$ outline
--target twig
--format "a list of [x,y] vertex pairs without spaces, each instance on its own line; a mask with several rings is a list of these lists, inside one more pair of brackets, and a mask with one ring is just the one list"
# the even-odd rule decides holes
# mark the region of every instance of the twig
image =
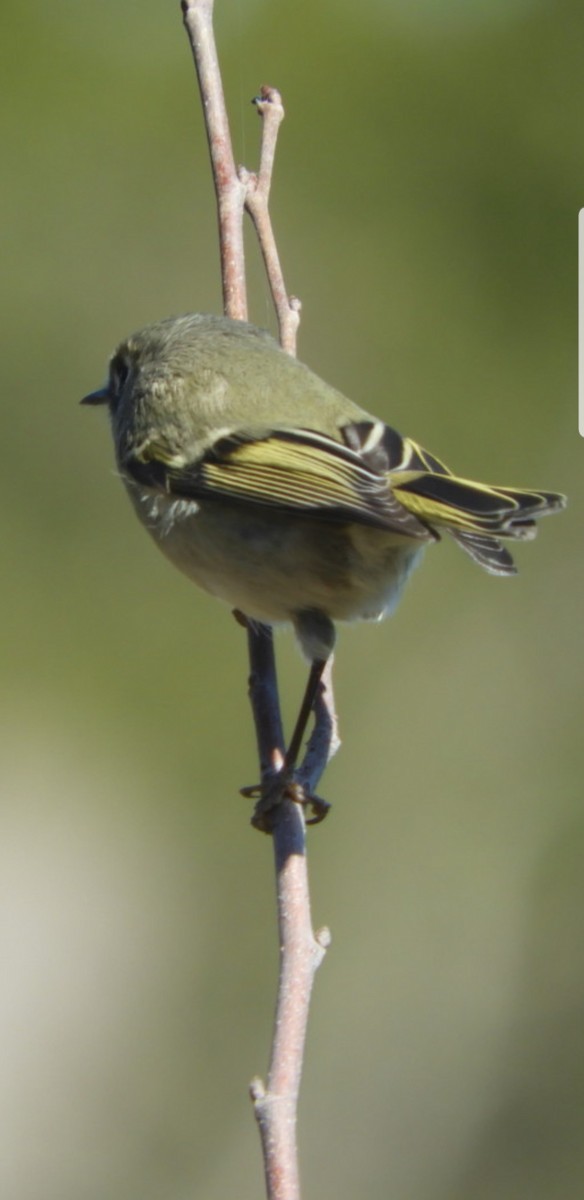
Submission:
[[[330,940],[328,930],[313,934],[310,911],[303,808],[282,793],[271,820],[276,870],[280,965],[275,1023],[267,1086],[257,1079],[249,1085],[262,1142],[268,1200],[300,1200],[296,1126],[296,1115],[312,981]],[[268,205],[277,135],[284,112],[278,90],[264,87],[256,103],[263,121],[259,173],[235,168],[212,25],[213,0],[182,0],[184,22],[193,52],[201,94],[217,200],[225,315],[244,320],[247,315],[242,223],[244,206],[250,213],[258,236],[278,318],[281,346],[294,355],[301,303],[287,294],[269,214]],[[271,630],[235,615],[247,626],[250,663],[250,688],[262,777],[262,789],[283,771],[284,745]],[[315,727],[300,774],[309,782],[317,781],[336,742],[330,675],[315,708]]]
[[287,352],[294,356],[296,352],[296,339],[300,318],[301,302],[287,294],[268,207],[276,147],[279,129],[285,114],[279,91],[275,88],[264,85],[254,101],[262,121],[262,136],[259,171],[257,175],[240,168],[239,178],[247,184],[245,206],[251,217],[255,227],[263,257],[278,321],[280,343]]
[[213,0],[181,0],[183,19],[194,58],[203,108],[217,202],[224,314],[234,319],[247,320],[247,303],[243,235],[243,215],[247,186],[239,179],[234,160],[213,28]]
[[314,793],[328,763],[340,747],[337,718],[335,710],[332,677],[334,658],[332,654],[326,664],[323,674],[314,712],[314,727],[302,763],[297,772],[299,783],[308,793]]
[[249,694],[255,725],[261,776],[262,781],[275,780],[283,766],[285,755],[285,743],[280,710],[272,628],[249,620],[237,612],[236,617],[247,629],[250,666]]
[[268,1200],[300,1200],[300,1188],[296,1137],[296,1117],[306,1031],[308,1009],[314,976],[330,943],[330,933],[325,927],[313,935],[311,923],[307,873],[305,866],[303,813],[297,804],[282,805],[278,827],[282,832],[281,843],[286,842],[286,851],[279,850],[275,837],[279,936],[280,940],[280,973],[271,1060],[266,1088],[260,1079],[251,1080],[250,1091],[261,1136]]

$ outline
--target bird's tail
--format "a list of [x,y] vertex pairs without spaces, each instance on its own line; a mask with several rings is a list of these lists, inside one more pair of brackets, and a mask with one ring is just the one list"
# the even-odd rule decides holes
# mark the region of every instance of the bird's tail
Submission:
[[[431,470],[397,470],[392,476],[392,490],[403,506],[436,532],[446,530],[473,559],[489,572],[495,574],[514,574],[516,568],[510,553],[499,539],[528,540],[536,536],[536,519],[564,509],[566,498],[560,494],[486,485],[453,476],[439,460],[431,459]],[[413,444],[409,466],[414,466],[415,459],[429,467],[429,455]]]

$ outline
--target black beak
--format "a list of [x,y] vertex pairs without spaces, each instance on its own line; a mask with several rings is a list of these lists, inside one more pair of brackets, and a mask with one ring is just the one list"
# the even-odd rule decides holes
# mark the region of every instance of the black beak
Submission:
[[85,396],[81,399],[80,403],[84,405],[94,405],[107,404],[110,398],[108,388],[105,384],[103,387]]

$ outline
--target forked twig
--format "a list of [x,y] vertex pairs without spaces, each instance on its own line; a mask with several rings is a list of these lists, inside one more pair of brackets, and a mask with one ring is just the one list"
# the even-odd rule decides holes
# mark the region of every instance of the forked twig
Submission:
[[[300,1200],[296,1126],[296,1115],[310,997],[314,976],[331,938],[325,928],[315,935],[311,923],[303,808],[285,795],[283,785],[279,803],[274,808],[269,827],[273,837],[276,870],[280,965],[274,1032],[267,1084],[256,1079],[249,1085],[262,1142],[268,1200]],[[184,21],[194,57],[201,94],[217,200],[224,307],[225,314],[239,320],[247,317],[242,220],[245,207],[256,229],[277,314],[281,346],[294,355],[301,303],[286,292],[268,207],[277,137],[284,112],[279,91],[264,86],[255,101],[262,120],[260,166],[257,174],[235,167],[212,24],[213,0],[182,0]],[[285,753],[271,629],[235,615],[247,627],[250,664],[250,691],[262,777],[262,789],[276,782],[283,766]],[[330,675],[331,661],[315,706],[315,726],[297,779],[310,791],[315,787],[328,759],[338,746]]]
[[255,175],[240,168],[239,177],[247,183],[245,206],[253,221],[262,253],[278,321],[280,343],[287,352],[294,356],[296,352],[296,337],[300,319],[301,301],[287,294],[269,212],[269,201],[275,154],[279,128],[285,114],[280,94],[277,89],[264,85],[254,101],[262,121],[262,135],[259,172]]

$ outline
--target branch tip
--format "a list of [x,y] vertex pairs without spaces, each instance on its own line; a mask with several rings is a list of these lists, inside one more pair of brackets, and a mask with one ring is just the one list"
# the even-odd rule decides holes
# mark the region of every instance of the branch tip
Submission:
[[259,94],[252,98],[251,103],[256,106],[260,115],[264,115],[266,109],[269,105],[274,109],[281,109],[280,120],[284,117],[284,109],[281,94],[278,89],[269,85],[261,85]]
[[265,1098],[266,1093],[264,1081],[261,1078],[256,1076],[250,1082],[248,1091],[250,1098],[254,1104],[261,1103]]

